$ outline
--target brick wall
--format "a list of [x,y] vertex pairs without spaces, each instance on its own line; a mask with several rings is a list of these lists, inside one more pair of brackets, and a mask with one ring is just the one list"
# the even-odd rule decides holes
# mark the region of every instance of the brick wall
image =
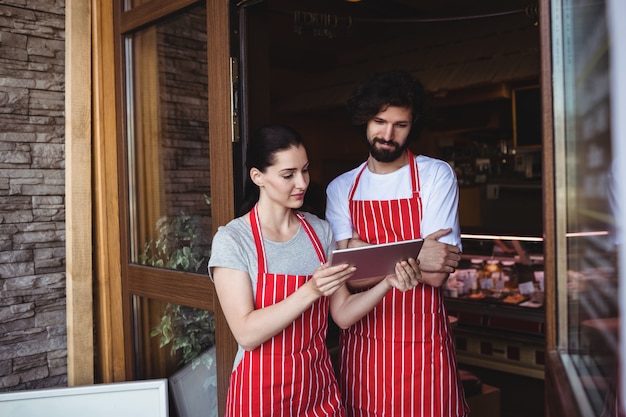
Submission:
[[64,0],[3,0],[0,4],[0,391],[8,391],[67,385],[65,271],[64,144]]

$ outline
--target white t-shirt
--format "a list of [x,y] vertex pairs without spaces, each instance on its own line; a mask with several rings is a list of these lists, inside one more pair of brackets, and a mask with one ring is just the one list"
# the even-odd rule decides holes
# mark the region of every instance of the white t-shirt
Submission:
[[[452,232],[438,240],[461,248],[461,242],[458,215],[458,201],[459,193],[455,172],[446,162],[418,154],[415,158],[417,162],[420,185],[420,193],[423,207],[421,224],[422,238],[440,229],[453,228]],[[326,220],[331,224],[336,242],[351,238],[353,228],[349,208],[349,192],[359,172],[366,162],[357,167],[339,176],[330,183],[327,188]],[[353,198],[357,200],[388,200],[412,197],[410,168],[408,164],[390,174],[374,174],[368,168],[364,170]]]

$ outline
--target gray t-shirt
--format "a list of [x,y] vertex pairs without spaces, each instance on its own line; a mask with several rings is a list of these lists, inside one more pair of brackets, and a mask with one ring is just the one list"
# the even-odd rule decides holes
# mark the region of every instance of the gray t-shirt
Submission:
[[[212,278],[211,267],[220,266],[247,272],[252,280],[253,291],[256,291],[256,281],[258,269],[257,253],[250,225],[242,216],[219,228],[213,239],[211,254],[209,261],[209,272]],[[285,242],[276,242],[263,238],[266,255],[268,273],[299,275],[310,275],[320,265],[320,261],[311,242],[301,225],[293,238]],[[315,231],[327,256],[334,246],[331,228],[327,222],[310,213],[305,213],[305,218]]]
[[[254,297],[256,293],[258,263],[257,252],[250,224],[244,218],[240,217],[230,221],[227,225],[219,227],[213,239],[212,244],[211,256],[209,260],[209,274],[213,280],[212,268],[218,266],[247,272],[250,277]],[[266,255],[268,273],[298,275],[311,275],[321,264],[311,241],[301,225],[293,238],[285,242],[275,242],[263,238]],[[335,245],[330,226],[327,222],[310,213],[305,213],[305,218],[312,227],[319,239],[327,257]],[[234,362],[233,370],[243,358],[244,351],[240,345]]]

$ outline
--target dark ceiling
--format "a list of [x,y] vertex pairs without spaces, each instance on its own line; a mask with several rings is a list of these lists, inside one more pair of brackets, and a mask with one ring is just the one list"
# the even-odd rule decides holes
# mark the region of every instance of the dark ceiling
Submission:
[[246,44],[249,71],[255,73],[257,91],[268,89],[273,111],[303,113],[313,110],[335,108],[343,103],[355,84],[373,72],[389,69],[401,69],[409,71],[421,80],[427,89],[441,101],[453,99],[451,91],[464,92],[472,100],[506,96],[513,83],[528,82],[537,83],[539,71],[539,30],[535,27],[532,13],[538,3],[527,0],[363,0],[355,4],[344,0],[249,0],[241,2],[247,11]]
[[255,4],[254,8],[262,13],[267,13],[269,24],[270,55],[273,65],[304,72],[315,72],[327,70],[337,65],[342,55],[349,51],[365,48],[369,45],[400,41],[407,35],[435,25],[449,25],[452,31],[458,27],[459,22],[478,19],[489,20],[488,16],[504,14],[523,14],[536,10],[537,3],[530,0],[365,0],[358,2],[351,2],[344,0],[263,0]]

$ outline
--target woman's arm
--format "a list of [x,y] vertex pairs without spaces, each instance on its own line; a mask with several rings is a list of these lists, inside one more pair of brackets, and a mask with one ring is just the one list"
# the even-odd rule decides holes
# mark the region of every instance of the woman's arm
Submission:
[[419,268],[419,262],[414,259],[410,259],[407,261],[397,262],[395,270],[396,274],[387,276],[381,281],[366,291],[351,294],[346,285],[344,285],[335,292],[330,298],[330,311],[334,321],[341,328],[347,328],[359,320],[376,306],[392,287],[404,291],[414,288],[420,282],[421,276]]
[[260,309],[255,309],[252,288],[250,278],[247,272],[221,267],[214,267],[212,273],[219,301],[230,328],[239,345],[248,350],[252,350],[271,338],[287,327],[318,299],[323,296],[331,295],[341,286],[354,270],[346,265],[331,267],[324,265],[316,270],[311,280],[285,299],[273,305]]

